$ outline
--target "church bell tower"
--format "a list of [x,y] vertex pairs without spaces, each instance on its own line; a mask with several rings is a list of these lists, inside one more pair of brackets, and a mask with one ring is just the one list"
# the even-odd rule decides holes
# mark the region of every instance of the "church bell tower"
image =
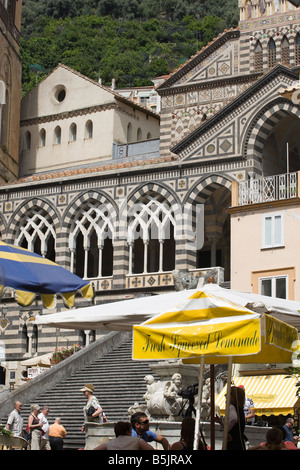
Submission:
[[291,1],[285,0],[239,0],[240,19],[239,26],[241,37],[241,55],[242,65],[245,73],[264,74],[278,64],[281,64],[293,68],[300,65],[300,8],[296,5],[300,2],[296,0]]

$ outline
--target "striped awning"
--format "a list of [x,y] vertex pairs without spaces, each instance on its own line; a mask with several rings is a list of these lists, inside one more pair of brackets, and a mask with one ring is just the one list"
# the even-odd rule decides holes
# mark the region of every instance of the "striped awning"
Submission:
[[[294,414],[294,406],[298,399],[296,395],[296,386],[297,379],[289,377],[285,375],[280,374],[278,375],[265,375],[242,377],[233,377],[233,385],[238,386],[243,385],[245,388],[246,396],[253,400],[255,409],[255,413],[257,416],[266,415],[283,415]],[[216,407],[219,407],[221,414],[225,415],[225,396],[227,387],[225,386],[216,399]]]
[[93,289],[90,283],[82,279],[68,270],[48,259],[26,249],[0,241],[0,292],[1,296],[5,288],[11,289],[15,292],[17,302],[23,306],[30,306],[34,300],[37,293],[41,298],[46,308],[54,308],[57,293],[63,298],[64,304],[68,307],[73,307],[75,303],[75,296],[76,292],[80,292],[85,299],[92,299],[94,294]]

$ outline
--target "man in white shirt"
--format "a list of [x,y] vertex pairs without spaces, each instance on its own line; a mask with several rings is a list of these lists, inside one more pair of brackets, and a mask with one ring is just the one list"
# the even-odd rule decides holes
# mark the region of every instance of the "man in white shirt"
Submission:
[[50,427],[47,419],[47,415],[48,415],[50,410],[48,406],[44,406],[41,413],[38,416],[39,420],[43,423],[42,429],[41,446],[40,450],[51,450],[50,444],[49,441],[49,427]]
[[23,419],[21,416],[20,411],[21,413],[22,404],[19,400],[14,403],[14,410],[9,414],[8,419],[6,425],[6,429],[11,431],[13,434],[13,436],[19,437],[23,437]]

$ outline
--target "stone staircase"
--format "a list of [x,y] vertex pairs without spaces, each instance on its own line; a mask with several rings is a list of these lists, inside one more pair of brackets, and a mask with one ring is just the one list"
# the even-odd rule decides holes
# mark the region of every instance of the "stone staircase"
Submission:
[[35,402],[41,406],[46,405],[51,409],[47,419],[51,425],[58,416],[59,417],[68,434],[64,442],[64,448],[68,450],[84,448],[86,439],[80,429],[83,422],[83,408],[85,404],[85,397],[80,390],[86,383],[92,383],[95,387],[95,393],[109,421],[128,420],[128,408],[136,402],[144,403],[142,398],[146,390],[146,385],[143,379],[147,374],[155,375],[147,363],[132,360],[132,343],[130,339],[115,347],[100,358],[95,357],[94,362],[66,377],[45,393],[41,394],[30,399],[30,403],[23,403],[22,414],[25,423],[30,412],[30,405]]

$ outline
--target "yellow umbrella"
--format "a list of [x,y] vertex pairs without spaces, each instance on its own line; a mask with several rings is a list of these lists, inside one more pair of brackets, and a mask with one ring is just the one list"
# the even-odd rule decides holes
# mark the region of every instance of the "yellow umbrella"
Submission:
[[[247,308],[224,298],[216,293],[199,290],[191,295],[185,302],[176,309],[160,314],[138,326],[133,326],[133,359],[142,360],[182,359],[186,363],[201,363],[199,382],[199,393],[196,420],[196,430],[198,430],[200,422],[200,408],[204,363],[212,364],[229,363],[228,383],[230,384],[232,362],[243,363],[267,363],[272,356],[272,362],[287,363],[292,362],[292,355],[298,348],[298,333],[296,329],[268,314],[255,313]],[[225,421],[224,442],[223,446],[226,447],[225,440],[229,406],[228,401]],[[195,444],[199,437],[196,431]]]
[[268,362],[271,354],[273,362],[291,362],[291,355],[297,348],[298,333],[295,328],[267,314],[255,313],[244,307],[206,292],[198,291],[176,310],[163,313],[133,328],[133,358],[139,360],[182,359],[186,362],[199,362],[203,355],[206,363],[211,364],[227,363],[230,356],[235,363],[249,363],[254,362],[264,363]]

